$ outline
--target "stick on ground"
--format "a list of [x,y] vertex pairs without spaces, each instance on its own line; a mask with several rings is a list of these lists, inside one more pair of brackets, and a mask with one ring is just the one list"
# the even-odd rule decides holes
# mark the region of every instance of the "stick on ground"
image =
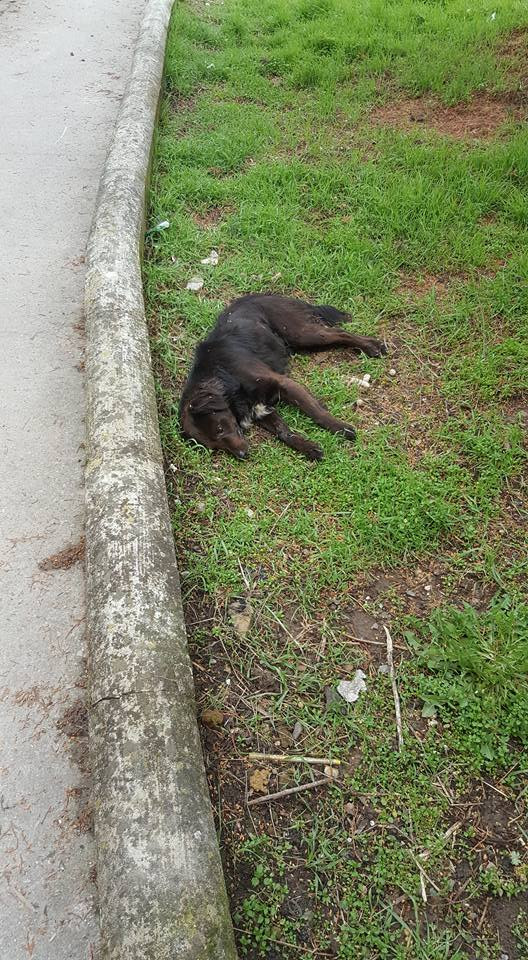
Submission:
[[255,798],[248,801],[248,806],[256,805],[262,803],[278,799],[304,791],[309,789],[313,789],[330,783],[335,785],[337,781],[332,778],[326,778],[314,781],[313,781],[297,786],[279,791],[278,792]]
[[387,627],[383,626],[386,636],[386,641],[387,661],[393,694],[398,741],[398,749],[401,753],[403,746],[403,738],[400,703],[399,695],[396,682],[393,658],[393,643],[391,635]]
[[320,758],[298,755],[278,754],[274,754],[255,752],[248,753],[248,760],[264,760],[276,762],[291,762],[298,763],[302,762],[314,765],[321,765],[336,766],[343,765],[344,761],[339,759],[325,758]]

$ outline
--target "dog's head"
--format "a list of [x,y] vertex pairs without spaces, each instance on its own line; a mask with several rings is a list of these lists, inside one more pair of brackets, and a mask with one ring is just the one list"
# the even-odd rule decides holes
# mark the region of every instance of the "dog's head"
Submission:
[[235,416],[230,408],[223,385],[217,377],[190,386],[184,393],[180,407],[180,420],[183,435],[210,449],[225,450],[239,459],[245,459],[248,454],[248,446]]

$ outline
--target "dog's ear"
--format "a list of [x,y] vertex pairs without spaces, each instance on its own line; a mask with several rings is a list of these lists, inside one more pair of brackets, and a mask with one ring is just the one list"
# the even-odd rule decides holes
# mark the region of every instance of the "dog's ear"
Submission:
[[226,396],[224,386],[219,378],[212,378],[196,385],[187,399],[187,408],[190,413],[196,415],[203,415],[209,413],[222,411],[228,409],[228,405]]

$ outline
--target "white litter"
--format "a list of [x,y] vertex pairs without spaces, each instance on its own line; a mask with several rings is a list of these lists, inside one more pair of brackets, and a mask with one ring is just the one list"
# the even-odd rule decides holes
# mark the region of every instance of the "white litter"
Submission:
[[201,260],[201,264],[205,265],[209,265],[216,266],[219,261],[219,255],[217,251],[213,249],[210,253],[208,257],[206,257]]
[[198,291],[202,289],[205,281],[202,277],[196,276],[190,279],[186,285],[186,289],[193,291]]
[[348,379],[348,383],[350,384],[354,383],[365,389],[370,387],[370,377],[368,374],[363,377],[350,376]]
[[365,682],[366,674],[359,668],[351,681],[347,680],[340,681],[337,688],[337,691],[342,698],[348,703],[352,703],[356,702],[361,692],[366,691],[367,687]]

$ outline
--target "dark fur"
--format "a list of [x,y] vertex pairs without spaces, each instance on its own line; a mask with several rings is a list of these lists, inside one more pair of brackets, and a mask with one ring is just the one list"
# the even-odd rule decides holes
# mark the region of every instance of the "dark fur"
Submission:
[[231,303],[221,315],[208,337],[197,345],[193,366],[185,384],[180,404],[180,419],[184,435],[211,449],[224,449],[243,460],[249,452],[243,431],[253,419],[283,442],[311,459],[322,459],[321,449],[301,435],[291,431],[274,408],[280,400],[296,405],[322,427],[353,440],[355,433],[353,426],[336,419],[304,388],[287,376],[288,361],[292,353],[343,346],[377,357],[386,352],[385,344],[377,340],[351,334],[339,328],[338,323],[348,321],[350,317],[331,306],[314,306],[299,300],[270,294],[245,296]]

